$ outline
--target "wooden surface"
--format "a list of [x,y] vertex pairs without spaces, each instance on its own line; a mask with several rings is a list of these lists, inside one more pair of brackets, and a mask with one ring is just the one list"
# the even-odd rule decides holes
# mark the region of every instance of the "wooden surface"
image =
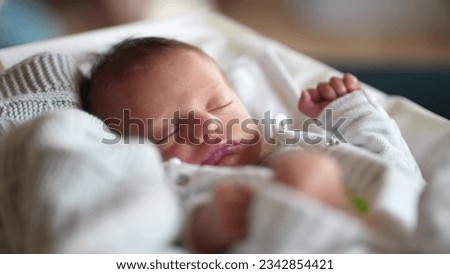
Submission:
[[346,37],[341,39],[334,37],[329,37],[310,30],[306,25],[302,23],[301,18],[295,18],[287,12],[281,1],[262,0],[258,1],[223,0],[218,2],[218,7],[221,12],[263,34],[284,43],[290,47],[327,63],[357,66],[362,67],[421,67],[437,67],[450,66],[450,20],[443,22],[440,28],[425,32],[405,33],[396,37],[385,37],[381,36],[371,37]]
[[[360,37],[356,36],[338,38],[335,34],[331,37],[312,29],[302,20],[301,15],[296,16],[295,11],[286,9],[286,0],[205,0],[209,7],[215,7],[218,11],[266,36],[274,39],[294,49],[326,63],[334,65],[349,66],[372,69],[377,68],[398,68],[405,67],[409,69],[414,68],[450,68],[450,0],[445,11],[448,15],[445,22],[441,22],[441,26],[432,30],[406,33],[388,37],[381,35]],[[89,5],[82,1],[53,1],[62,18],[66,21],[69,33],[81,32],[105,26],[100,15]],[[152,0],[153,5],[165,5],[165,13],[170,14],[167,7],[179,5],[181,0],[158,1]],[[199,7],[199,0],[193,1],[182,1],[186,13]],[[162,8],[150,6],[149,19],[161,17],[156,13]],[[181,13],[173,11],[175,16]]]

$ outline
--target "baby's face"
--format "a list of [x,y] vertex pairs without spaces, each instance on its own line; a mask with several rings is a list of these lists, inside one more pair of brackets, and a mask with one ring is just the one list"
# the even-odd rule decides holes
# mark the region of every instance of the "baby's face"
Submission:
[[[103,104],[92,107],[93,112],[102,118],[115,117],[125,122],[120,125],[109,125],[125,134],[144,136],[157,145],[161,152],[164,160],[176,157],[185,162],[197,164],[233,166],[251,164],[255,163],[259,155],[260,149],[260,137],[256,127],[246,109],[217,66],[210,58],[192,50],[184,49],[179,49],[154,58],[149,63],[144,60],[134,67],[127,70],[121,80],[113,81],[109,84],[101,100],[93,100]],[[129,110],[130,115],[123,115],[123,110]],[[143,121],[142,126],[139,127],[136,119]],[[97,96],[101,96],[102,92],[98,92]]]

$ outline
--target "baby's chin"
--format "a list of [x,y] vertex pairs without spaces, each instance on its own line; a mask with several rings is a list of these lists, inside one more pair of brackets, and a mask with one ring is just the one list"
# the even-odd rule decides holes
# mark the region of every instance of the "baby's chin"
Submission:
[[254,145],[250,146],[243,145],[242,148],[238,154],[232,154],[224,157],[219,161],[217,165],[222,166],[235,166],[256,165],[257,163],[259,152],[258,145]]

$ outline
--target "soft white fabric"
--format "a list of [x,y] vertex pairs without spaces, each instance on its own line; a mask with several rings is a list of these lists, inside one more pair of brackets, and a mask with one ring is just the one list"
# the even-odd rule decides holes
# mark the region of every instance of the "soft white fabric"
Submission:
[[[230,252],[241,253],[362,253],[374,252],[375,248],[373,244],[374,232],[367,228],[361,221],[300,194],[280,184],[257,189],[252,203],[248,237],[243,241],[233,246]],[[382,249],[385,253],[389,246],[383,244]],[[377,235],[376,239],[383,242],[382,237]]]
[[417,240],[412,243],[413,249],[429,253],[450,253],[450,230],[448,227],[450,223],[450,216],[449,212],[450,206],[450,196],[449,192],[450,188],[450,184],[449,180],[450,176],[450,155],[447,155],[447,160],[439,163],[440,167],[437,172],[433,177],[422,196],[419,214],[419,223],[416,235]]
[[50,112],[18,127],[2,138],[0,144],[0,199],[1,203],[0,210],[8,252],[19,253],[137,253],[141,252],[148,253],[177,252],[172,244],[178,235],[182,219],[178,202],[173,192],[169,189],[159,154],[152,145],[126,144],[107,145],[102,143],[103,138],[110,139],[112,134],[105,130],[100,120],[80,110],[62,110]]

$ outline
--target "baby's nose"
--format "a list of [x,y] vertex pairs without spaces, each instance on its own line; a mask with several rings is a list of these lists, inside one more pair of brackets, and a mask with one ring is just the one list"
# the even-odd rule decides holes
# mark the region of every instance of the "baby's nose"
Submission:
[[206,120],[202,127],[202,130],[201,134],[203,141],[204,142],[208,144],[217,144],[221,142],[223,138],[224,132],[224,127],[220,120],[216,119],[208,119],[210,120]]
[[204,143],[211,144],[215,144],[220,143],[223,138],[223,126],[220,120],[210,114],[206,112],[197,111],[189,113],[189,118],[185,120],[187,122],[179,125],[179,135],[182,141],[183,139],[190,144],[200,144]]

